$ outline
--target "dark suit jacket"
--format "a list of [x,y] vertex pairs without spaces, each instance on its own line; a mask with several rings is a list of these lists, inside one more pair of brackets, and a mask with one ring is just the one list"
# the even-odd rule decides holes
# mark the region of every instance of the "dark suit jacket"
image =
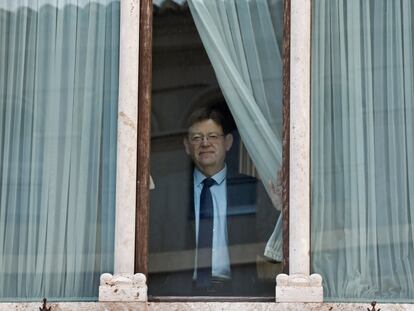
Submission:
[[[185,262],[178,270],[172,267],[158,273],[149,274],[149,294],[157,296],[192,296],[195,248],[195,226],[193,190],[193,179],[192,174],[188,178],[175,185],[173,192],[181,193],[181,205],[163,213],[163,225],[171,228],[164,230],[160,241],[168,241],[161,252],[170,253],[172,257],[165,259],[165,264],[174,263],[176,267]],[[244,245],[257,242],[256,195],[258,183],[256,179],[248,176],[237,174],[239,175],[227,176],[227,226],[232,278],[231,282],[234,289],[234,295],[238,296],[247,294],[252,295],[250,291],[254,288],[257,281],[255,262],[246,263],[240,250]]]

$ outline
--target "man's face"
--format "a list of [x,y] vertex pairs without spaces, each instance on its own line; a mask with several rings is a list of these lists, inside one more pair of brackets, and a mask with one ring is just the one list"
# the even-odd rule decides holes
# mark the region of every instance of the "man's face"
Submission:
[[197,168],[206,176],[212,176],[224,168],[224,165],[226,153],[232,146],[233,138],[231,134],[224,135],[222,127],[211,119],[210,119],[193,124],[190,128],[188,135],[184,140],[185,149],[187,153],[192,159]]

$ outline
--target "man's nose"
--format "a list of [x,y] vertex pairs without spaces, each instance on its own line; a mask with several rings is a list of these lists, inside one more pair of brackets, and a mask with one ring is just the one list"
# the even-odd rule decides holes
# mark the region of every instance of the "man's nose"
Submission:
[[210,145],[210,143],[208,139],[208,136],[203,136],[202,139],[201,143],[203,146],[208,145]]

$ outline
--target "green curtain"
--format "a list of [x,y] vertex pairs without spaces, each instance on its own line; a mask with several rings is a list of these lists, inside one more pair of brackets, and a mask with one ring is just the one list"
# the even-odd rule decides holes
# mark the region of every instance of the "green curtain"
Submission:
[[312,49],[312,182],[312,270],[323,275],[324,299],[340,301],[414,301],[414,122],[414,19],[414,3],[410,0],[313,0]]
[[270,5],[268,0],[247,1],[225,0],[190,0],[188,3],[197,28],[215,72],[222,91],[234,118],[243,141],[260,175],[267,185],[267,181],[272,180],[276,184],[276,174],[281,162],[281,125],[282,83],[281,79],[282,67],[281,53],[275,30],[281,20],[274,20],[270,9],[274,9],[278,3]]
[[[280,167],[282,158],[282,56],[281,58],[283,4],[282,0],[188,0],[191,13],[204,46],[211,62],[221,89],[237,125],[242,140],[270,197],[276,196],[269,186],[269,181],[277,184],[277,173]],[[282,217],[278,217],[274,230],[264,250],[265,256],[282,261]]]
[[0,2],[0,244],[0,300],[40,300],[44,297],[53,300],[96,300],[100,273],[113,271],[116,142],[117,114],[119,29],[119,1],[93,1],[59,0],[17,1]]

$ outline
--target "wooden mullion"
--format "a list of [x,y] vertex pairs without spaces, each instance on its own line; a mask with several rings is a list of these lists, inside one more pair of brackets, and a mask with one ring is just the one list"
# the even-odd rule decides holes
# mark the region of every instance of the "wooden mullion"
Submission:
[[282,201],[283,223],[283,253],[282,268],[284,273],[289,274],[289,162],[290,150],[289,146],[290,140],[290,27],[291,0],[284,0],[283,23],[283,138],[282,169],[281,173],[282,183]]
[[152,78],[152,0],[140,0],[140,19],[139,42],[139,67],[138,102],[138,127],[137,144],[138,148],[137,163],[136,219],[135,242],[135,271],[148,275],[149,213],[149,181],[150,159],[150,139],[151,117],[151,100]]

